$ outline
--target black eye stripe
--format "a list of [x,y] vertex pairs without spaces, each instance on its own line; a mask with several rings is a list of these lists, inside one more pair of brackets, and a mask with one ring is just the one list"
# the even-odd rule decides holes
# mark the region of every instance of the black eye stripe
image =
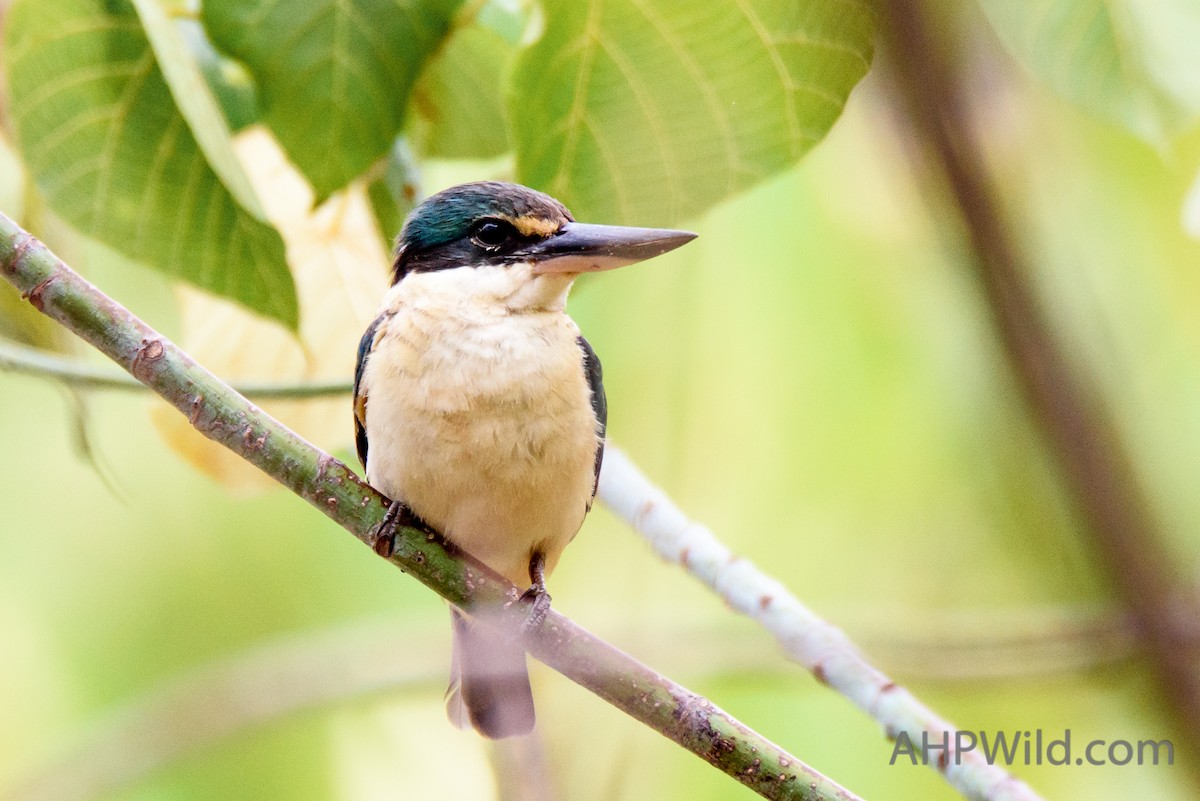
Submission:
[[543,238],[536,234],[523,234],[510,222],[503,218],[490,216],[475,219],[458,238],[423,249],[403,248],[398,252],[393,274],[396,282],[409,273],[423,273],[463,267],[476,267],[486,265],[505,265],[519,261],[524,247]]
[[[392,280],[394,284],[410,272],[449,268],[454,266],[515,262],[524,244],[543,239],[547,230],[557,230],[562,224],[573,221],[570,211],[554,198],[526,187],[506,182],[475,182],[449,188],[426,199],[408,215],[398,237],[393,261]],[[533,230],[512,227],[512,239],[509,243],[488,247],[476,242],[472,236],[472,227],[484,220],[500,221],[513,226],[512,220],[534,221]],[[483,237],[489,242],[498,241],[498,237],[493,238],[490,229]]]
[[483,218],[472,225],[470,235],[473,242],[484,249],[491,250],[497,250],[520,236],[513,225],[504,220],[493,218]]

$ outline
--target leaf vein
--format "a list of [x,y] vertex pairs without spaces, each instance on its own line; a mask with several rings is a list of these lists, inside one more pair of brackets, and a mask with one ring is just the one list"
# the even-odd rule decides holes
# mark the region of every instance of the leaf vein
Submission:
[[137,99],[138,94],[154,71],[156,61],[151,48],[147,45],[138,63],[138,69],[133,73],[116,106],[116,111],[111,122],[101,149],[101,158],[103,166],[98,179],[93,201],[92,221],[102,220],[101,212],[108,199],[109,187],[113,170],[115,150],[124,132],[124,125]]
[[746,0],[734,0],[735,4],[745,17],[760,40],[770,59],[779,80],[784,90],[785,112],[791,140],[800,139],[800,128],[793,94],[787,90],[792,89],[792,81],[786,66],[783,62],[777,49],[772,46],[769,33],[753,9]]
[[554,195],[569,195],[570,179],[569,166],[574,159],[579,131],[586,113],[587,87],[592,67],[599,29],[600,16],[603,6],[603,0],[594,0],[588,7],[588,12],[582,37],[581,60],[571,107],[567,116],[563,148],[558,169],[549,185]]

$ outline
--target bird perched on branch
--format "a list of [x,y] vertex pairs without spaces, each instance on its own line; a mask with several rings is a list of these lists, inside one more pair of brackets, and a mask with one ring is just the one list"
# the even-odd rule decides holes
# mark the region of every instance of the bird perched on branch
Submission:
[[[594,497],[603,453],[607,411],[599,360],[564,308],[568,291],[578,275],[638,262],[677,248],[696,236],[686,231],[579,224],[562,204],[547,195],[513,183],[481,182],[453,187],[430,197],[409,214],[397,242],[391,288],[360,344],[354,391],[356,445],[370,483],[471,555],[519,586],[529,580],[530,621],[541,621],[549,606],[544,580],[579,529]],[[447,708],[453,722],[494,738],[526,734],[534,725],[534,712],[523,645],[452,610],[455,646]]]

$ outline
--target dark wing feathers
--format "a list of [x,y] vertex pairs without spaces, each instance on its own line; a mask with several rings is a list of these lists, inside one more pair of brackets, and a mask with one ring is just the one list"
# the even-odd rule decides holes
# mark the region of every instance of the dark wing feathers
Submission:
[[607,421],[607,402],[603,385],[601,364],[593,349],[583,336],[579,336],[576,341],[583,353],[583,365],[587,382],[591,392],[592,407],[598,423],[597,432],[601,440],[597,448],[595,459],[595,474],[592,497],[594,499],[598,485],[604,450],[604,439]]
[[367,388],[362,384],[366,364],[374,343],[376,332],[385,315],[381,314],[368,327],[359,344],[354,380],[353,399],[355,437],[357,453],[365,471],[367,463],[368,441],[365,425],[367,409]]

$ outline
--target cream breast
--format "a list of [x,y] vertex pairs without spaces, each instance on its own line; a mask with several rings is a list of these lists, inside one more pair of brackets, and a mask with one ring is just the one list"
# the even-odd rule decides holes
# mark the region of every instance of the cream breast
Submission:
[[600,442],[578,341],[579,330],[563,309],[570,280],[557,275],[531,279],[519,266],[462,268],[408,276],[390,291],[363,382],[371,393],[366,424],[370,444],[367,478],[384,493],[403,502],[465,550],[521,586],[528,583],[528,559],[535,549],[546,553],[548,570],[580,527],[592,494],[596,450]]

